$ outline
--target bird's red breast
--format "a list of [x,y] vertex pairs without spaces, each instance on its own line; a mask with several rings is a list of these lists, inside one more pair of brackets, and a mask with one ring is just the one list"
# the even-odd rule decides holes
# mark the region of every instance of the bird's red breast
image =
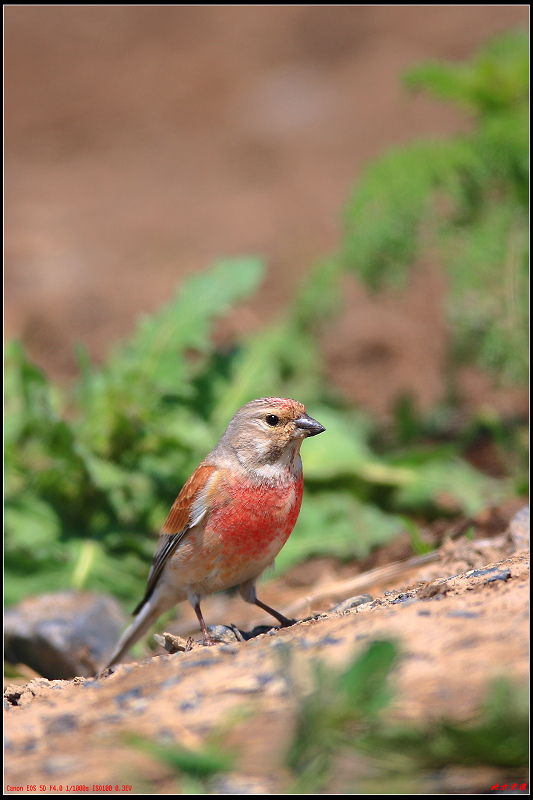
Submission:
[[281,482],[275,486],[255,483],[241,477],[237,480],[218,470],[212,477],[211,491],[208,484],[207,499],[208,511],[202,523],[189,530],[169,559],[169,567],[178,582],[201,585],[205,591],[213,591],[217,588],[228,588],[261,573],[275,558],[292,532],[300,510],[303,491],[303,476]]
[[219,535],[224,546],[229,550],[236,551],[245,558],[258,559],[275,544],[279,545],[278,552],[286,541],[295,525],[301,506],[303,490],[303,474],[298,479],[276,485],[259,485],[243,480],[230,482],[223,481],[217,497],[213,498],[210,517],[205,528]]

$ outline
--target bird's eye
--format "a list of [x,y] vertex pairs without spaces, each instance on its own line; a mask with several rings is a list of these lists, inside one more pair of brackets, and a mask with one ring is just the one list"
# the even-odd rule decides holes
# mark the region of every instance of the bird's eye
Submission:
[[279,417],[273,414],[271,414],[266,416],[266,421],[268,425],[273,427],[278,425],[279,421]]

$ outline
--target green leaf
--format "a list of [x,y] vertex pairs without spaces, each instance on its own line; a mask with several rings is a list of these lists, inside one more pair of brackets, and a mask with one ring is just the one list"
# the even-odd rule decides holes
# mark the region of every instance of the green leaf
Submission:
[[391,670],[398,657],[398,647],[392,642],[387,640],[372,642],[364,652],[353,662],[342,676],[341,684],[345,692],[347,707],[353,709],[357,715],[373,714],[389,702],[391,694],[387,681]]
[[39,550],[55,541],[59,535],[61,528],[60,520],[50,505],[39,498],[26,493],[7,504],[4,510],[4,523],[6,540],[9,547],[18,549]]
[[444,512],[453,513],[476,514],[485,506],[495,504],[503,500],[509,491],[509,487],[505,482],[494,479],[480,473],[464,461],[456,457],[440,458],[430,454],[425,463],[412,473],[412,480],[398,489],[395,500],[398,507],[410,511],[433,508]]
[[312,416],[322,423],[326,429],[325,433],[304,444],[302,456],[304,467],[305,479],[313,481],[321,481],[345,475],[360,476],[367,466],[376,460],[367,443],[367,427],[359,420],[349,418],[323,406],[314,406]]
[[490,113],[503,109],[509,109],[527,100],[529,84],[529,38],[526,30],[517,29],[503,34],[486,44],[470,62],[465,64],[448,64],[441,62],[426,64],[411,70],[405,76],[405,84],[412,89],[424,89],[434,95],[437,99],[450,100],[477,114]]
[[139,372],[157,383],[161,390],[174,391],[185,377],[183,356],[189,348],[204,353],[209,345],[209,336],[213,320],[225,314],[233,304],[246,298],[256,289],[265,272],[263,260],[253,257],[220,260],[215,266],[203,273],[193,276],[182,284],[173,302],[143,320],[136,333],[119,356],[134,361]]
[[233,764],[233,757],[228,753],[213,745],[207,745],[194,750],[177,745],[171,746],[163,745],[138,736],[128,736],[129,742],[158,759],[177,772],[198,778],[205,778],[223,771],[229,771]]
[[333,555],[345,559],[365,557],[375,547],[391,540],[404,530],[402,520],[394,515],[382,511],[377,506],[365,505],[346,491],[323,491],[314,493],[305,492],[299,519],[287,543],[276,558],[276,567],[281,570],[313,556]]

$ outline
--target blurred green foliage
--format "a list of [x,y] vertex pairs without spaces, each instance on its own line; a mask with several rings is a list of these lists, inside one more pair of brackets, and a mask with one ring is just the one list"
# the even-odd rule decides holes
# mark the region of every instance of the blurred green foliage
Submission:
[[370,644],[351,664],[346,671],[339,673],[320,661],[313,662],[315,690],[310,694],[300,697],[294,736],[287,754],[287,765],[298,780],[293,792],[305,794],[317,792],[322,789],[329,777],[337,756],[352,738],[354,726],[368,718],[373,719],[391,699],[389,676],[398,655],[397,645],[389,641],[377,641]]
[[[502,768],[504,776],[527,768],[529,760],[528,686],[511,684],[507,679],[498,679],[490,686],[483,705],[466,720],[437,718],[426,724],[391,722],[390,713],[393,690],[391,684],[400,655],[397,645],[389,640],[371,642],[345,671],[338,672],[320,662],[314,663],[315,687],[311,693],[299,697],[295,732],[285,760],[294,777],[291,793],[421,793],[426,782],[436,778],[436,770],[455,766],[470,767],[490,766]],[[348,784],[339,787],[339,770]]]
[[[376,428],[364,415],[342,405],[324,378],[316,328],[338,303],[341,271],[351,269],[375,287],[403,276],[431,231],[444,251],[451,278],[450,310],[460,358],[477,357],[507,379],[522,380],[527,361],[525,272],[527,210],[527,150],[522,139],[527,127],[523,36],[515,33],[488,48],[469,65],[428,67],[411,73],[409,83],[467,105],[474,117],[474,133],[444,142],[428,142],[391,153],[369,167],[348,207],[346,236],[340,253],[316,266],[284,318],[227,350],[217,348],[210,337],[214,321],[259,288],[265,270],[261,259],[249,257],[223,261],[184,282],[170,304],[142,320],[130,339],[116,347],[102,366],[94,366],[83,349],[78,349],[79,378],[67,392],[60,389],[29,359],[20,343],[10,342],[5,351],[5,601],[10,604],[28,594],[71,586],[110,591],[133,605],[142,594],[158,531],[184,481],[217,441],[236,409],[255,397],[275,395],[297,398],[327,427],[327,433],[303,447],[306,494],[297,527],[276,562],[282,568],[313,555],[328,554],[344,558],[361,557],[405,528],[402,514],[473,513],[513,489],[476,471],[461,458],[462,441],[428,445],[428,426],[404,405],[398,413],[400,435],[393,448],[376,447]],[[449,199],[442,215],[439,192]]]
[[445,511],[452,497],[456,511],[474,512],[503,491],[501,484],[475,471],[460,459],[458,449],[450,446],[445,453],[404,454],[402,458],[379,456],[371,449],[372,426],[359,414],[334,404],[324,388],[315,339],[291,316],[229,352],[220,352],[210,341],[210,322],[256,288],[264,272],[261,261],[252,258],[222,262],[185,283],[171,304],[141,322],[137,331],[99,368],[92,366],[84,353],[80,354],[80,378],[65,397],[27,357],[20,343],[13,342],[6,350],[5,423],[5,592],[8,603],[30,593],[71,585],[112,592],[131,603],[142,592],[157,533],[177,493],[195,467],[217,441],[236,408],[251,399],[276,393],[304,400],[311,412],[325,424],[328,434],[305,446],[306,497],[296,530],[278,559],[282,569],[311,555],[330,554],[345,558],[366,556],[372,547],[396,536],[405,526],[397,512],[426,510],[430,515]]
[[[131,735],[126,737],[126,742],[143,753],[151,756],[159,761],[163,768],[163,773],[167,771],[177,776],[176,794],[198,794],[203,795],[208,794],[210,778],[231,771],[234,765],[235,755],[225,747],[221,735],[216,732],[212,732],[197,750],[181,746],[164,744],[141,736]],[[129,775],[127,780],[135,783],[144,782],[142,776]],[[152,793],[154,788],[152,782],[146,782],[146,789],[148,793]],[[134,757],[131,763],[136,763]]]
[[430,252],[447,271],[449,288],[446,308],[452,340],[450,364],[472,362],[490,371],[500,382],[528,382],[529,251],[529,38],[526,30],[508,32],[489,43],[466,64],[430,63],[411,70],[405,77],[405,85],[411,90],[424,90],[436,98],[453,103],[471,116],[471,132],[442,139],[421,140],[392,150],[369,164],[357,183],[345,212],[345,235],[338,256],[317,267],[316,286],[331,282],[325,293],[310,292],[309,319],[326,315],[340,300],[339,284],[330,278],[345,271],[353,273],[373,290],[405,284],[420,255]]

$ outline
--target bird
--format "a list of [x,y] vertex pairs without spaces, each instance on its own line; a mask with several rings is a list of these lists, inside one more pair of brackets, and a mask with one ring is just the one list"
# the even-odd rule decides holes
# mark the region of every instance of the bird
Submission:
[[271,615],[285,628],[295,622],[258,599],[255,582],[273,562],[291,534],[299,515],[303,492],[303,476],[300,449],[303,439],[323,433],[326,427],[308,415],[303,404],[289,398],[267,397],[249,401],[235,413],[218,443],[199,465],[185,484],[174,503],[160,532],[143,599],[134,610],[134,620],[121,637],[105,667],[110,667],[121,661],[136,641],[143,636],[162,614],[187,598],[195,611],[206,645],[215,644],[205,624],[200,605],[202,598],[215,592],[238,586],[243,600],[259,607]]

